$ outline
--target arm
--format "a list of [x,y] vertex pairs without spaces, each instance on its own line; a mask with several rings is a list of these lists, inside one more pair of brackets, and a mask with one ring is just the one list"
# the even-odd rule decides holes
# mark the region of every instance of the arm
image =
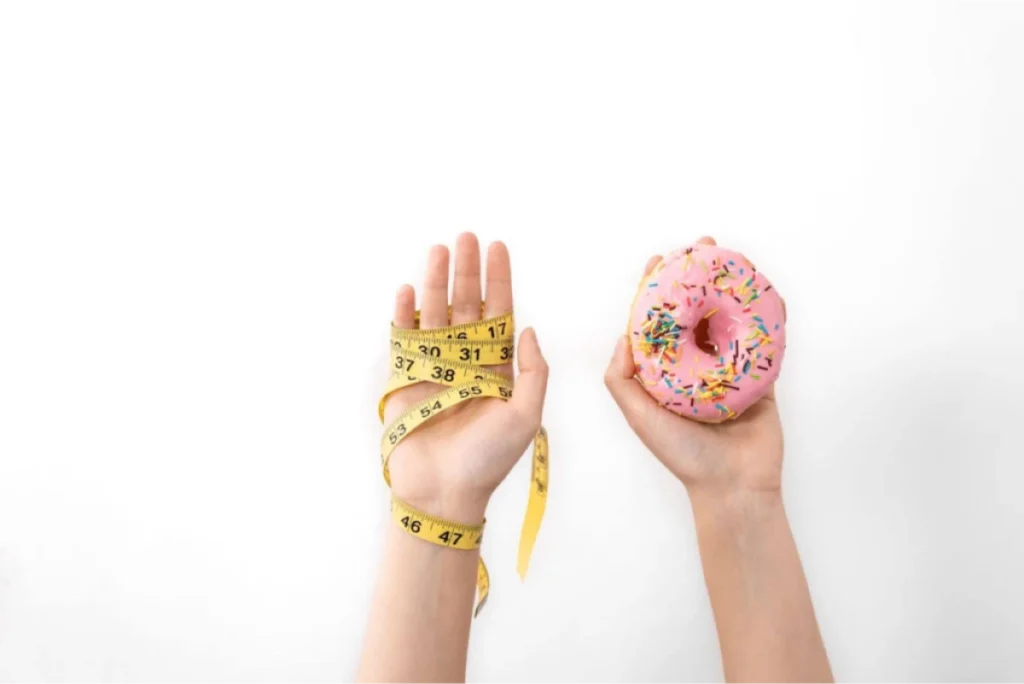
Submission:
[[[388,532],[383,561],[371,613],[358,680],[363,681],[458,681],[464,680],[479,550],[463,551],[446,548],[425,542],[406,533],[395,524]],[[416,508],[453,520],[480,524],[486,502],[474,503],[468,500],[443,503],[417,502]]]
[[[832,674],[811,603],[809,591],[782,502],[781,479],[783,444],[781,425],[773,392],[735,419],[715,426],[685,419],[659,406],[634,379],[634,368],[628,340],[621,338],[605,377],[606,384],[639,439],[685,484],[691,501],[704,573],[718,632],[727,681],[832,681]],[[648,261],[648,272],[659,262],[658,256]]]
[[[491,494],[523,454],[540,425],[548,371],[532,329],[521,334],[517,354],[519,370],[512,399],[475,398],[442,411],[403,438],[391,455],[389,464],[392,495],[424,513],[467,525],[481,524]],[[479,550],[462,550],[436,545],[410,535],[399,524],[393,524],[388,535],[357,676],[358,681],[464,681]],[[475,236],[466,233],[458,238],[451,306],[448,299],[449,255],[445,247],[434,247],[429,254],[419,322],[421,330],[469,323],[484,318],[512,311],[511,273],[507,249],[500,243],[491,244],[487,257],[486,296],[482,302],[479,247]],[[385,423],[444,387],[426,381],[399,390],[387,398]],[[396,328],[415,328],[415,292],[405,285],[398,292],[394,320]],[[491,370],[511,376],[511,364],[489,366]]]
[[765,492],[728,497],[691,495],[704,574],[717,626],[726,680],[731,681],[832,681],[832,674],[819,631],[805,578],[779,492]]

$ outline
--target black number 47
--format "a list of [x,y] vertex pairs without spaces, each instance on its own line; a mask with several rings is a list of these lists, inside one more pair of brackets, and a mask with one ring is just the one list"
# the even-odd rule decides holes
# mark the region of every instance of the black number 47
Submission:
[[463,534],[455,532],[445,531],[438,537],[447,544],[451,544],[452,546],[457,545]]

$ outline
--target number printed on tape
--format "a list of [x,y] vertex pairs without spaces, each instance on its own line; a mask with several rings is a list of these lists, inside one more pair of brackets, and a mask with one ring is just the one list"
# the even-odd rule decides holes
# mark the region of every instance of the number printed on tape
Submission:
[[[390,485],[388,464],[393,451],[421,425],[459,403],[489,397],[506,400],[513,396],[513,379],[488,368],[511,363],[514,358],[514,319],[511,313],[463,324],[433,329],[420,329],[418,310],[415,315],[416,327],[409,329],[392,328],[390,341],[391,373],[378,406],[378,413],[383,422],[385,404],[390,395],[406,387],[427,381],[442,386],[438,392],[406,409],[386,426],[381,443],[381,461],[385,481]],[[391,506],[393,518],[403,529],[417,538],[454,549],[469,550],[479,548],[482,542],[484,525],[467,525],[433,516],[393,497]],[[542,427],[534,437],[531,479],[527,509],[521,532],[517,570],[524,577],[543,515],[548,491],[548,441],[546,432]],[[490,591],[490,577],[482,558],[478,562],[477,585],[478,599],[474,614],[479,614]]]

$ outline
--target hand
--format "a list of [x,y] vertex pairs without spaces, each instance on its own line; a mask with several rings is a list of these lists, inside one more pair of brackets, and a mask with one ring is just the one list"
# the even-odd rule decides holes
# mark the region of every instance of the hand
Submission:
[[[511,400],[480,398],[466,401],[440,413],[407,436],[394,450],[389,465],[393,495],[428,513],[470,524],[480,523],[490,496],[523,454],[540,425],[549,371],[532,328],[521,333],[518,348],[519,373]],[[472,233],[458,236],[455,259],[455,276],[451,302],[451,321],[448,312],[449,250],[442,245],[430,249],[421,303],[420,327],[425,330],[481,320],[481,276],[479,243]],[[484,318],[512,311],[511,271],[508,250],[499,241],[488,248]],[[401,389],[388,398],[385,413],[385,424],[415,403],[443,389],[442,385],[425,382]],[[404,284],[397,293],[394,320],[397,328],[414,328],[415,307],[414,287]],[[511,363],[489,369],[512,376]]]
[[[662,463],[683,482],[691,493],[722,495],[749,492],[779,492],[783,454],[783,436],[773,388],[761,399],[735,419],[718,424],[706,424],[682,417],[659,405],[634,378],[634,363],[629,341],[624,335],[619,341],[605,376],[606,385],[634,431]],[[660,262],[661,256],[654,256],[646,263],[645,276]],[[713,238],[701,238],[700,243],[714,245]]]

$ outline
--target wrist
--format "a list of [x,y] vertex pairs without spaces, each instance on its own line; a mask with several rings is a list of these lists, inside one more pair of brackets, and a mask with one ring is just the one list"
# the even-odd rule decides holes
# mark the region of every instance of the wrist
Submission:
[[490,497],[481,493],[465,492],[458,492],[427,494],[411,493],[405,496],[398,492],[393,491],[393,496],[424,513],[452,522],[468,525],[479,525],[484,521],[486,509]]
[[736,528],[756,523],[780,514],[784,514],[783,501],[780,489],[753,490],[736,488],[728,489],[717,489],[688,485],[687,489],[695,519],[698,525],[725,525],[732,528]]

